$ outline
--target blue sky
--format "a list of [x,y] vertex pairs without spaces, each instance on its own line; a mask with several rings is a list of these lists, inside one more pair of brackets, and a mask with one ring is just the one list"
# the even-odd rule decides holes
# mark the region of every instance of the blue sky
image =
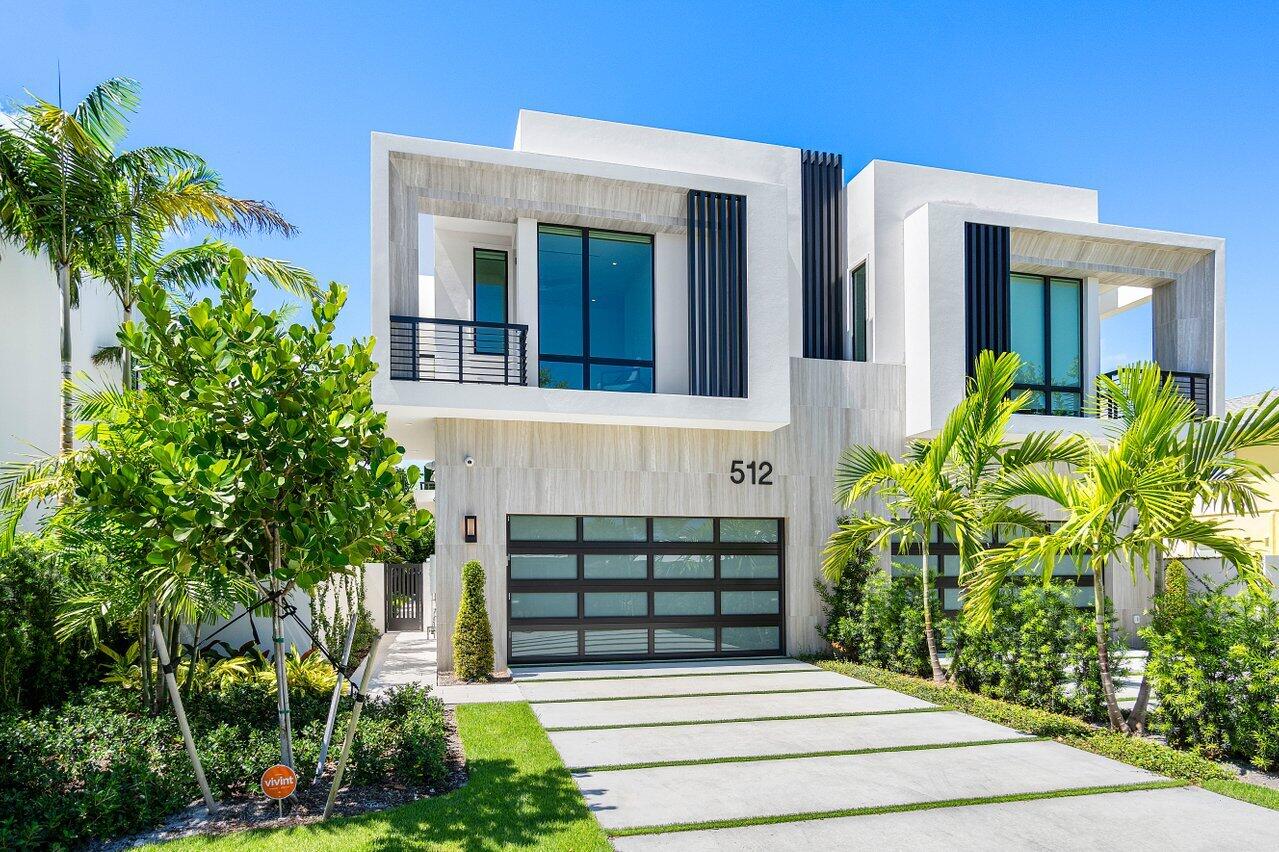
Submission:
[[[182,145],[206,156],[237,194],[270,200],[302,229],[295,240],[246,240],[247,250],[289,258],[353,291],[340,330],[348,336],[368,333],[368,134],[377,130],[509,147],[518,108],[524,107],[842,152],[850,174],[872,157],[1098,188],[1103,221],[1223,236],[1228,239],[1228,393],[1235,396],[1279,384],[1275,361],[1279,170],[1279,14],[1274,4],[975,3],[558,3],[533,3],[21,3],[2,12],[6,32],[0,58],[0,98],[20,98],[23,87],[52,98],[59,60],[68,102],[108,75],[130,75],[143,83],[143,107],[133,126],[132,143]],[[1108,359],[1149,353],[1148,313],[1104,327]]]

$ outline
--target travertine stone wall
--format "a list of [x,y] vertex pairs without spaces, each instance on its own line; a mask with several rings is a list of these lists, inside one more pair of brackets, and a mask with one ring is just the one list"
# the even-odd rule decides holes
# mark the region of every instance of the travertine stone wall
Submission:
[[[761,432],[442,419],[436,422],[437,550],[434,584],[440,635],[439,668],[451,668],[449,641],[460,591],[460,565],[477,558],[486,568],[488,603],[500,668],[506,664],[505,518],[509,514],[604,514],[659,516],[777,516],[786,520],[786,642],[790,654],[816,650],[821,609],[812,585],[820,565],[820,552],[840,510],[833,502],[833,468],[840,452],[851,443],[869,443],[897,453],[902,444],[903,368],[895,365],[791,359],[792,423],[774,432]],[[733,460],[772,462],[775,485],[732,484],[728,471]],[[478,516],[478,543],[462,542],[463,517],[469,513]],[[467,455],[475,459],[474,467],[463,464]]]

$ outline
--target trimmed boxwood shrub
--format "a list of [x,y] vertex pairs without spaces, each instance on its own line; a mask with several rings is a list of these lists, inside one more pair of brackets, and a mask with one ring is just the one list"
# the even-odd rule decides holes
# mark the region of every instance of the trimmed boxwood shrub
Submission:
[[492,675],[494,666],[494,653],[492,631],[486,607],[484,591],[484,571],[479,562],[469,561],[462,567],[462,593],[453,635],[454,673],[460,680],[471,681],[484,679]]
[[[1239,758],[1265,770],[1279,765],[1279,603],[1249,594],[1234,596],[1217,593],[1189,595],[1172,589],[1157,599],[1154,623],[1142,632],[1150,651],[1146,671],[1158,703],[1151,715],[1150,726],[1174,745],[1197,748],[1210,756]],[[1169,564],[1169,586],[1175,586],[1176,568]]]

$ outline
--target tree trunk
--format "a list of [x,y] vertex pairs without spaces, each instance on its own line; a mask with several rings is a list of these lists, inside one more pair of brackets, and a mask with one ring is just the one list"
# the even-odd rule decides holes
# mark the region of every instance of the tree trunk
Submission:
[[74,430],[71,389],[70,384],[72,377],[71,305],[71,274],[70,265],[66,263],[59,263],[56,268],[61,307],[60,344],[62,421],[61,426],[61,447],[63,453],[70,453],[74,445]]
[[151,646],[150,612],[149,608],[141,617],[139,644],[140,689],[142,704],[144,711],[149,712],[154,708],[151,685],[151,661],[152,657]]
[[929,568],[929,552],[926,532],[921,548],[921,575],[923,590],[923,613],[925,638],[928,651],[933,683],[940,685],[946,685],[946,679],[938,654],[932,620],[931,603],[931,586]]
[[[122,389],[126,391],[136,389],[132,358],[131,354],[127,347],[121,345]],[[132,321],[132,303],[124,303],[122,314],[122,325]]]
[[1112,730],[1123,731],[1124,721],[1117,702],[1115,688],[1110,672],[1107,628],[1104,615],[1104,578],[1102,569],[1094,568],[1094,594],[1095,636],[1100,675],[1109,723]]
[[184,700],[189,700],[193,691],[199,657],[199,647],[201,627],[201,622],[197,619],[194,625],[193,632],[193,639],[191,661],[188,668],[187,680],[183,686]]
[[[1130,734],[1141,735],[1145,733],[1145,722],[1149,707],[1150,687],[1146,670],[1144,667],[1136,701],[1128,716],[1127,729]],[[1156,596],[1163,594],[1165,579],[1164,556],[1161,548],[1156,548],[1154,555],[1154,592]]]
[[278,531],[273,530],[271,535],[272,539],[272,566],[271,589],[273,594],[272,609],[272,630],[274,662],[277,682],[277,707],[279,723],[281,763],[293,769],[293,759],[291,737],[291,725],[287,675],[287,650],[283,633],[282,598],[288,588],[282,586],[277,576],[281,563],[281,547]]

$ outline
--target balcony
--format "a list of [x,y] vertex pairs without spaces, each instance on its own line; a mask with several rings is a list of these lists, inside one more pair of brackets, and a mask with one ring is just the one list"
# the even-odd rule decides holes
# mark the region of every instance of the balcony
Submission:
[[391,316],[390,321],[390,372],[392,380],[453,382],[462,384],[527,385],[527,326],[456,319]]
[[[1160,370],[1164,381],[1171,380],[1182,395],[1195,404],[1199,417],[1206,417],[1210,414],[1211,396],[1209,374],[1197,372]],[[1119,415],[1112,404],[1106,414],[1112,420]],[[1117,377],[1118,370],[1114,370],[1104,374],[1113,379]]]

